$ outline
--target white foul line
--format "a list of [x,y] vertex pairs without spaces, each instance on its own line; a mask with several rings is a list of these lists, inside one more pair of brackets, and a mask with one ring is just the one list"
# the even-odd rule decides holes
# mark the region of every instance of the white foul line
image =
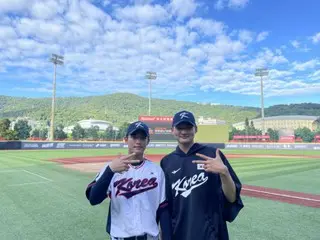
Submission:
[[31,172],[27,170],[23,170],[23,171],[35,176],[36,176],[43,179],[48,181],[52,181],[52,180],[47,178],[35,173]]
[[29,185],[38,184],[49,183],[49,181],[40,181],[38,182],[34,182],[26,183],[16,184],[12,184],[8,185],[9,187],[18,186],[22,186]]
[[254,192],[264,193],[266,194],[279,196],[293,198],[298,199],[311,201],[320,202],[320,200],[309,198],[307,198],[295,196],[283,194],[275,193],[264,191],[251,189],[245,188],[241,188],[244,190]]

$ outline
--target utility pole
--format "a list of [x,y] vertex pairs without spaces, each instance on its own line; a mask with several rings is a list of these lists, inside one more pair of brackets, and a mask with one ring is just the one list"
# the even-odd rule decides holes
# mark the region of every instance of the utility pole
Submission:
[[145,78],[148,79],[149,79],[149,116],[151,116],[151,93],[152,89],[151,84],[151,80],[155,80],[157,78],[157,74],[156,72],[152,72],[148,71],[146,74]]
[[259,76],[260,77],[260,81],[261,99],[261,120],[262,130],[262,134],[263,136],[266,132],[265,129],[264,112],[264,99],[263,82],[263,76],[268,76],[269,72],[270,71],[266,68],[257,68],[255,74],[255,76]]
[[50,140],[53,141],[54,141],[54,119],[55,111],[56,85],[56,71],[57,65],[63,65],[64,63],[64,57],[56,54],[52,54],[50,61],[51,62],[54,64],[54,72],[53,85],[52,102],[51,116],[50,129]]

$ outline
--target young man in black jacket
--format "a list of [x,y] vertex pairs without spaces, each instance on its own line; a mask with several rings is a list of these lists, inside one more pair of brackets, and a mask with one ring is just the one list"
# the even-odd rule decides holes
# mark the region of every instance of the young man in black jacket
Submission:
[[193,113],[186,111],[182,111],[175,114],[173,118],[172,131],[178,143],[176,150],[164,157],[161,161],[161,165],[166,177],[166,188],[170,211],[172,218],[173,236],[172,240],[228,240],[229,236],[226,222],[232,222],[244,206],[240,196],[241,187],[242,185],[225,156],[217,149],[194,142],[194,138],[197,131],[197,126]]

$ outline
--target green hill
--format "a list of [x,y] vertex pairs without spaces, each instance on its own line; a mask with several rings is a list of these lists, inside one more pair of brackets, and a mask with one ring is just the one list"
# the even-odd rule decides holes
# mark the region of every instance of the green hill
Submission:
[[[56,103],[56,123],[61,123],[65,126],[75,124],[77,121],[90,118],[109,121],[118,126],[124,122],[137,120],[139,115],[148,115],[148,98],[141,97],[137,95],[126,93],[116,93],[108,95],[85,97],[73,97],[57,98]],[[172,115],[177,111],[185,109],[194,112],[197,117],[202,116],[215,118],[227,121],[228,124],[244,121],[247,116],[250,119],[260,117],[260,109],[252,107],[244,107],[225,105],[204,105],[191,102],[157,99],[152,99],[152,115]],[[32,119],[46,121],[50,119],[51,107],[51,98],[32,98],[18,97],[0,96],[0,118],[6,118],[13,119],[17,117],[29,117]],[[265,109],[265,116],[290,115],[311,115],[320,116],[320,104],[312,103],[302,103],[301,104],[275,105]]]
[[[289,115],[301,115],[316,116],[320,116],[320,104],[314,103],[303,103],[299,104],[289,104],[285,105],[285,104],[271,106],[265,109],[265,116],[270,116]],[[260,114],[257,116],[259,117],[262,115]]]
[[[136,121],[139,115],[148,115],[148,98],[141,97],[133,94],[123,93],[117,93],[108,95],[87,97],[73,97],[57,98],[56,103],[56,115],[55,119],[56,123],[61,123],[65,126],[71,125],[80,120],[91,118],[113,122],[117,127],[126,121]],[[253,118],[259,114],[259,109],[251,107],[241,107],[225,105],[205,105],[189,102],[170,100],[152,99],[152,115],[172,115],[177,111],[184,109],[194,112],[196,116],[210,117],[225,120],[230,124],[236,122],[243,121],[246,117]],[[50,119],[51,107],[51,98],[28,98],[16,97],[0,96],[0,118],[7,118],[12,119],[18,117],[29,117],[35,120],[41,120],[46,121]]]

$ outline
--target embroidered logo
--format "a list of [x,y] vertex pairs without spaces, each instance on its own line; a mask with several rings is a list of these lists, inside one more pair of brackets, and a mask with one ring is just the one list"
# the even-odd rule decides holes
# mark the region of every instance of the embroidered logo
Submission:
[[187,112],[183,112],[178,115],[180,115],[180,119],[189,118],[188,113]]
[[142,123],[141,122],[137,122],[135,125],[136,128],[143,128]]
[[189,178],[185,177],[181,179],[179,179],[174,183],[172,185],[172,189],[175,190],[175,198],[180,192],[180,195],[186,198],[191,194],[192,190],[204,184],[208,180],[208,176],[207,175],[206,177],[204,172],[199,173],[201,174],[196,174]]
[[174,174],[176,174],[181,168],[178,169],[171,172]]
[[135,195],[142,193],[155,188],[158,186],[157,178],[153,177],[154,178],[147,179],[147,178],[135,180],[134,182],[132,178],[124,178],[119,180],[114,183],[114,188],[115,186],[116,190],[115,196],[123,196],[127,198],[128,199]]

